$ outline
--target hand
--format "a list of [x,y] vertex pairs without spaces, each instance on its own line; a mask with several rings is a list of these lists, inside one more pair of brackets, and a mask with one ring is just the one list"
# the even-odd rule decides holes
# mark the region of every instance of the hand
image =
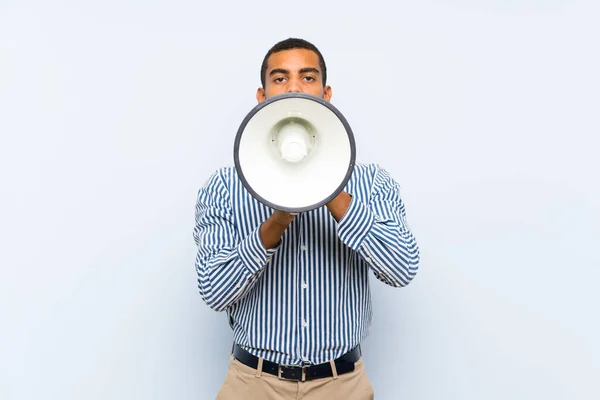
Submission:
[[289,225],[294,218],[296,214],[278,210],[274,210],[274,212],[273,213],[269,219],[273,222],[283,226],[285,226]]
[[351,202],[352,196],[344,191],[342,191],[333,199],[328,203],[326,205],[328,209],[334,218],[339,222],[342,218],[346,212]]
[[273,214],[260,226],[260,234],[262,242],[266,249],[270,249],[276,247],[279,243],[284,232],[295,216],[295,214],[278,210],[274,210]]

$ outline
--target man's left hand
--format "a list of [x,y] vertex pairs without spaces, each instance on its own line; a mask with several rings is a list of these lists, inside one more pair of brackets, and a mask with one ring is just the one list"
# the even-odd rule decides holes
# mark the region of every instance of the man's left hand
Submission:
[[346,192],[342,191],[332,200],[328,203],[326,205],[328,209],[334,218],[339,222],[342,218],[347,210],[351,202],[352,196]]

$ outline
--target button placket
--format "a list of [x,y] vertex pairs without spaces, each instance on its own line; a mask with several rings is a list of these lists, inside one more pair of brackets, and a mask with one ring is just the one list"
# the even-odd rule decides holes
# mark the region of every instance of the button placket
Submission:
[[[307,305],[309,301],[308,298],[308,292],[306,289],[309,287],[306,283],[306,253],[307,247],[304,243],[305,239],[302,230],[300,235],[301,241],[300,250],[298,257],[300,262],[302,266],[301,270],[302,272],[301,286],[302,290],[303,304]],[[308,325],[307,319],[308,307],[303,307],[302,325],[304,337],[307,337],[308,333],[307,331]]]
[[296,282],[300,283],[298,290],[298,298],[300,302],[299,306],[298,323],[298,336],[299,340],[298,347],[299,348],[298,357],[304,358],[307,349],[306,348],[308,333],[306,328],[307,324],[306,317],[307,319],[308,306],[307,291],[303,284],[306,282],[306,263],[304,253],[306,246],[304,245],[305,241],[304,221],[303,214],[300,214],[297,219],[298,226],[297,245],[301,251],[297,252],[296,262],[298,267],[298,279]]
[[[302,327],[301,331],[304,338],[304,343],[308,343],[309,331],[309,323],[308,321],[309,317],[308,312],[310,309],[309,305],[310,301],[307,280],[308,271],[307,270],[308,261],[306,238],[302,234],[300,245],[300,250],[298,254],[299,261],[302,265],[301,272],[302,270],[301,289],[304,307],[303,310]],[[305,365],[309,364],[307,354],[308,349],[304,346],[301,353],[302,364]]]

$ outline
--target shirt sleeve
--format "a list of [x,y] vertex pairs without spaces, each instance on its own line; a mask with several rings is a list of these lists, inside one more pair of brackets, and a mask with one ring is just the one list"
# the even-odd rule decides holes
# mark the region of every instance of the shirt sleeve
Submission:
[[372,270],[377,278],[390,286],[401,287],[408,285],[417,273],[420,259],[420,254],[417,242],[407,223],[405,208],[400,196],[400,188],[398,183],[391,178],[388,172],[377,166],[370,196],[368,202],[363,202],[353,195],[348,209],[338,224],[338,235],[341,241],[360,255]]
[[208,306],[216,311],[223,311],[246,295],[259,279],[277,248],[266,250],[260,236],[260,225],[245,237],[241,237],[233,221],[232,207],[227,188],[219,170],[211,176],[206,184],[198,191],[195,214],[195,225],[193,234],[197,249],[195,264],[197,275],[199,293]]

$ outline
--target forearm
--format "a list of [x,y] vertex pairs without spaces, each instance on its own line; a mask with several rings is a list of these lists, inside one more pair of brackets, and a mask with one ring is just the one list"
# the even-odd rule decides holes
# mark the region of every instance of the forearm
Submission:
[[391,286],[400,287],[408,285],[417,272],[419,261],[419,249],[415,237],[401,219],[401,205],[383,204],[378,208],[382,210],[398,209],[398,212],[392,212],[385,215],[378,215],[365,204],[361,203],[358,199],[353,199],[338,227],[338,233],[341,240],[349,247],[356,251],[366,262],[373,271],[378,279]]
[[257,282],[275,251],[285,230],[294,218],[291,214],[275,210],[271,216],[247,237],[234,246],[231,237],[225,237],[226,243],[217,249],[208,246],[200,247],[196,263],[198,275],[198,285],[200,293],[207,304],[216,311],[221,311],[243,298]]
[[365,239],[360,247],[357,251],[367,263],[374,273],[377,278],[387,284],[394,287],[403,287],[408,285],[416,275],[418,271],[420,256],[419,247],[413,234],[409,231],[400,231],[396,228],[375,223],[370,233]]
[[219,248],[208,246],[200,246],[196,260],[196,268],[198,279],[198,289],[203,299],[209,307],[217,311],[222,311],[245,296],[258,280],[270,260],[274,250],[264,248],[261,241],[258,228],[236,245],[227,244]]

